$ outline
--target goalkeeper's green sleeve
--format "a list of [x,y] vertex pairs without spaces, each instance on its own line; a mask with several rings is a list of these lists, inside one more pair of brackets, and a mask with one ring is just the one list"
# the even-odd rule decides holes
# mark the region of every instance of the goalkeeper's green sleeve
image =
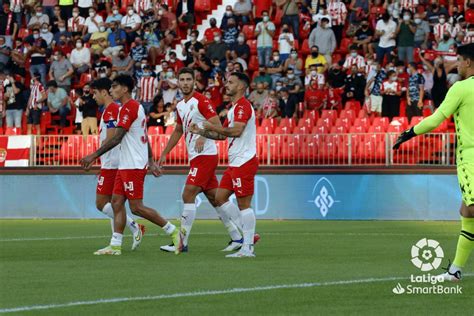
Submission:
[[414,131],[416,135],[424,134],[429,132],[437,128],[446,118],[442,112],[438,110],[436,110],[433,114],[428,117],[424,119],[418,124],[414,127]]

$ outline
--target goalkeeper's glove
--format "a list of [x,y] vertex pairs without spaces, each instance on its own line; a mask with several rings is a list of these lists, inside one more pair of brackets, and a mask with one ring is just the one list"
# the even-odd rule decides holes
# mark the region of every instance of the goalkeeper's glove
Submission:
[[407,141],[416,136],[417,136],[414,131],[414,127],[410,128],[411,129],[406,130],[399,135],[396,142],[393,147],[394,150],[398,150],[402,143],[403,143]]

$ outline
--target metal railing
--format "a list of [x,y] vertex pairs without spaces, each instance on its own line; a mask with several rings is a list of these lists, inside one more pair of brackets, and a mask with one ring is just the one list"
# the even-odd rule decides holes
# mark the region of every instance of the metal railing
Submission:
[[[406,143],[396,152],[391,149],[398,134],[386,133],[354,133],[352,134],[273,134],[257,135],[257,154],[261,166],[355,166],[378,165],[384,166],[405,165],[417,165],[450,166],[455,165],[455,133],[436,133],[419,136],[412,139]],[[38,136],[34,137],[30,166],[79,166],[79,161],[82,157],[95,151],[98,147],[98,136],[64,135]],[[166,164],[170,166],[188,166],[188,160],[184,139],[181,140],[173,151],[168,155]],[[159,158],[169,139],[170,135],[153,135],[149,137],[155,159]],[[227,141],[217,142],[219,155],[219,164],[223,166],[228,164]]]

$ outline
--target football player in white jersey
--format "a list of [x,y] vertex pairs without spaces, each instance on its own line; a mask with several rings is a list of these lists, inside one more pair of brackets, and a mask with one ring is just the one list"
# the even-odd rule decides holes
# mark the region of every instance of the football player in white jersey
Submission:
[[[216,210],[227,229],[232,240],[223,251],[229,251],[234,249],[228,249],[232,242],[242,245],[242,236],[239,230],[236,226],[216,203],[215,198],[218,186],[218,182],[215,173],[218,163],[217,147],[214,140],[208,139],[195,134],[190,133],[190,125],[195,124],[202,127],[204,122],[206,122],[212,125],[221,126],[221,123],[215,110],[209,99],[194,90],[195,83],[194,70],[190,68],[183,68],[179,71],[178,78],[178,85],[185,98],[177,104],[177,124],[159,160],[159,165],[162,166],[166,162],[166,157],[177,144],[184,133],[190,165],[190,169],[182,195],[183,203],[184,204],[181,219],[181,232],[183,236],[183,247],[182,252],[188,252],[188,240],[194,220],[196,216],[196,209],[195,200],[198,194],[202,192],[205,194],[210,203]],[[161,246],[160,250],[171,252],[175,251],[175,245]]]
[[[115,148],[101,156],[101,168],[97,183],[96,194],[96,207],[111,219],[112,229],[112,233],[114,230],[114,213],[111,203],[112,194],[119,163],[119,147]],[[102,78],[95,81],[90,85],[93,90],[93,96],[98,104],[105,107],[99,125],[99,134],[100,146],[109,140],[113,137],[117,124],[120,106],[115,103],[110,95],[111,80],[107,78]],[[134,250],[140,245],[145,229],[144,225],[138,224],[128,215],[126,217],[126,224],[133,234],[133,239],[132,250]]]
[[122,104],[119,114],[119,120],[113,137],[95,152],[81,159],[81,163],[84,169],[88,170],[95,160],[115,147],[120,144],[119,164],[112,196],[112,205],[114,212],[114,232],[111,239],[110,245],[95,252],[94,255],[120,255],[124,228],[126,223],[126,216],[125,203],[128,198],[132,213],[147,219],[160,227],[171,237],[173,242],[177,247],[175,253],[179,254],[181,247],[181,236],[179,230],[171,223],[165,220],[159,213],[143,204],[143,188],[147,167],[155,177],[161,176],[161,171],[154,161],[146,130],[146,116],[143,108],[137,101],[132,99],[131,94],[135,84],[133,78],[127,75],[119,75],[113,80],[111,88],[111,96]]
[[[245,97],[245,92],[249,86],[249,78],[244,73],[234,72],[228,77],[225,87],[227,95],[231,98],[232,106],[228,113],[226,122],[221,126],[204,122],[201,129],[197,124],[191,127],[192,132],[210,139],[221,139],[228,138],[229,165],[222,178],[216,196],[216,202],[232,220],[242,227],[243,235],[243,245],[239,251],[226,256],[230,258],[255,257],[254,250],[254,239],[256,223],[255,213],[251,207],[251,202],[254,192],[254,180],[258,167],[258,160],[256,156],[256,122],[255,113],[251,104]],[[234,193],[236,194],[239,212],[234,212],[237,208],[228,198]]]

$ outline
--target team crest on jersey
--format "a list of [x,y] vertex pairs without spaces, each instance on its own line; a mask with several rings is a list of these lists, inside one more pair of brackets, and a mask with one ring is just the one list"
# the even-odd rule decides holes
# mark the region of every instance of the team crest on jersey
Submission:
[[7,153],[6,149],[2,148],[0,148],[0,163],[1,163],[5,162],[7,154]]
[[238,113],[237,114],[238,118],[241,119],[242,118],[244,113],[243,109],[239,109]]
[[215,112],[211,104],[210,105],[209,103],[208,108],[211,113],[214,113]]
[[129,121],[129,116],[128,115],[124,115],[123,120],[122,118],[123,123],[127,123],[128,119]]

